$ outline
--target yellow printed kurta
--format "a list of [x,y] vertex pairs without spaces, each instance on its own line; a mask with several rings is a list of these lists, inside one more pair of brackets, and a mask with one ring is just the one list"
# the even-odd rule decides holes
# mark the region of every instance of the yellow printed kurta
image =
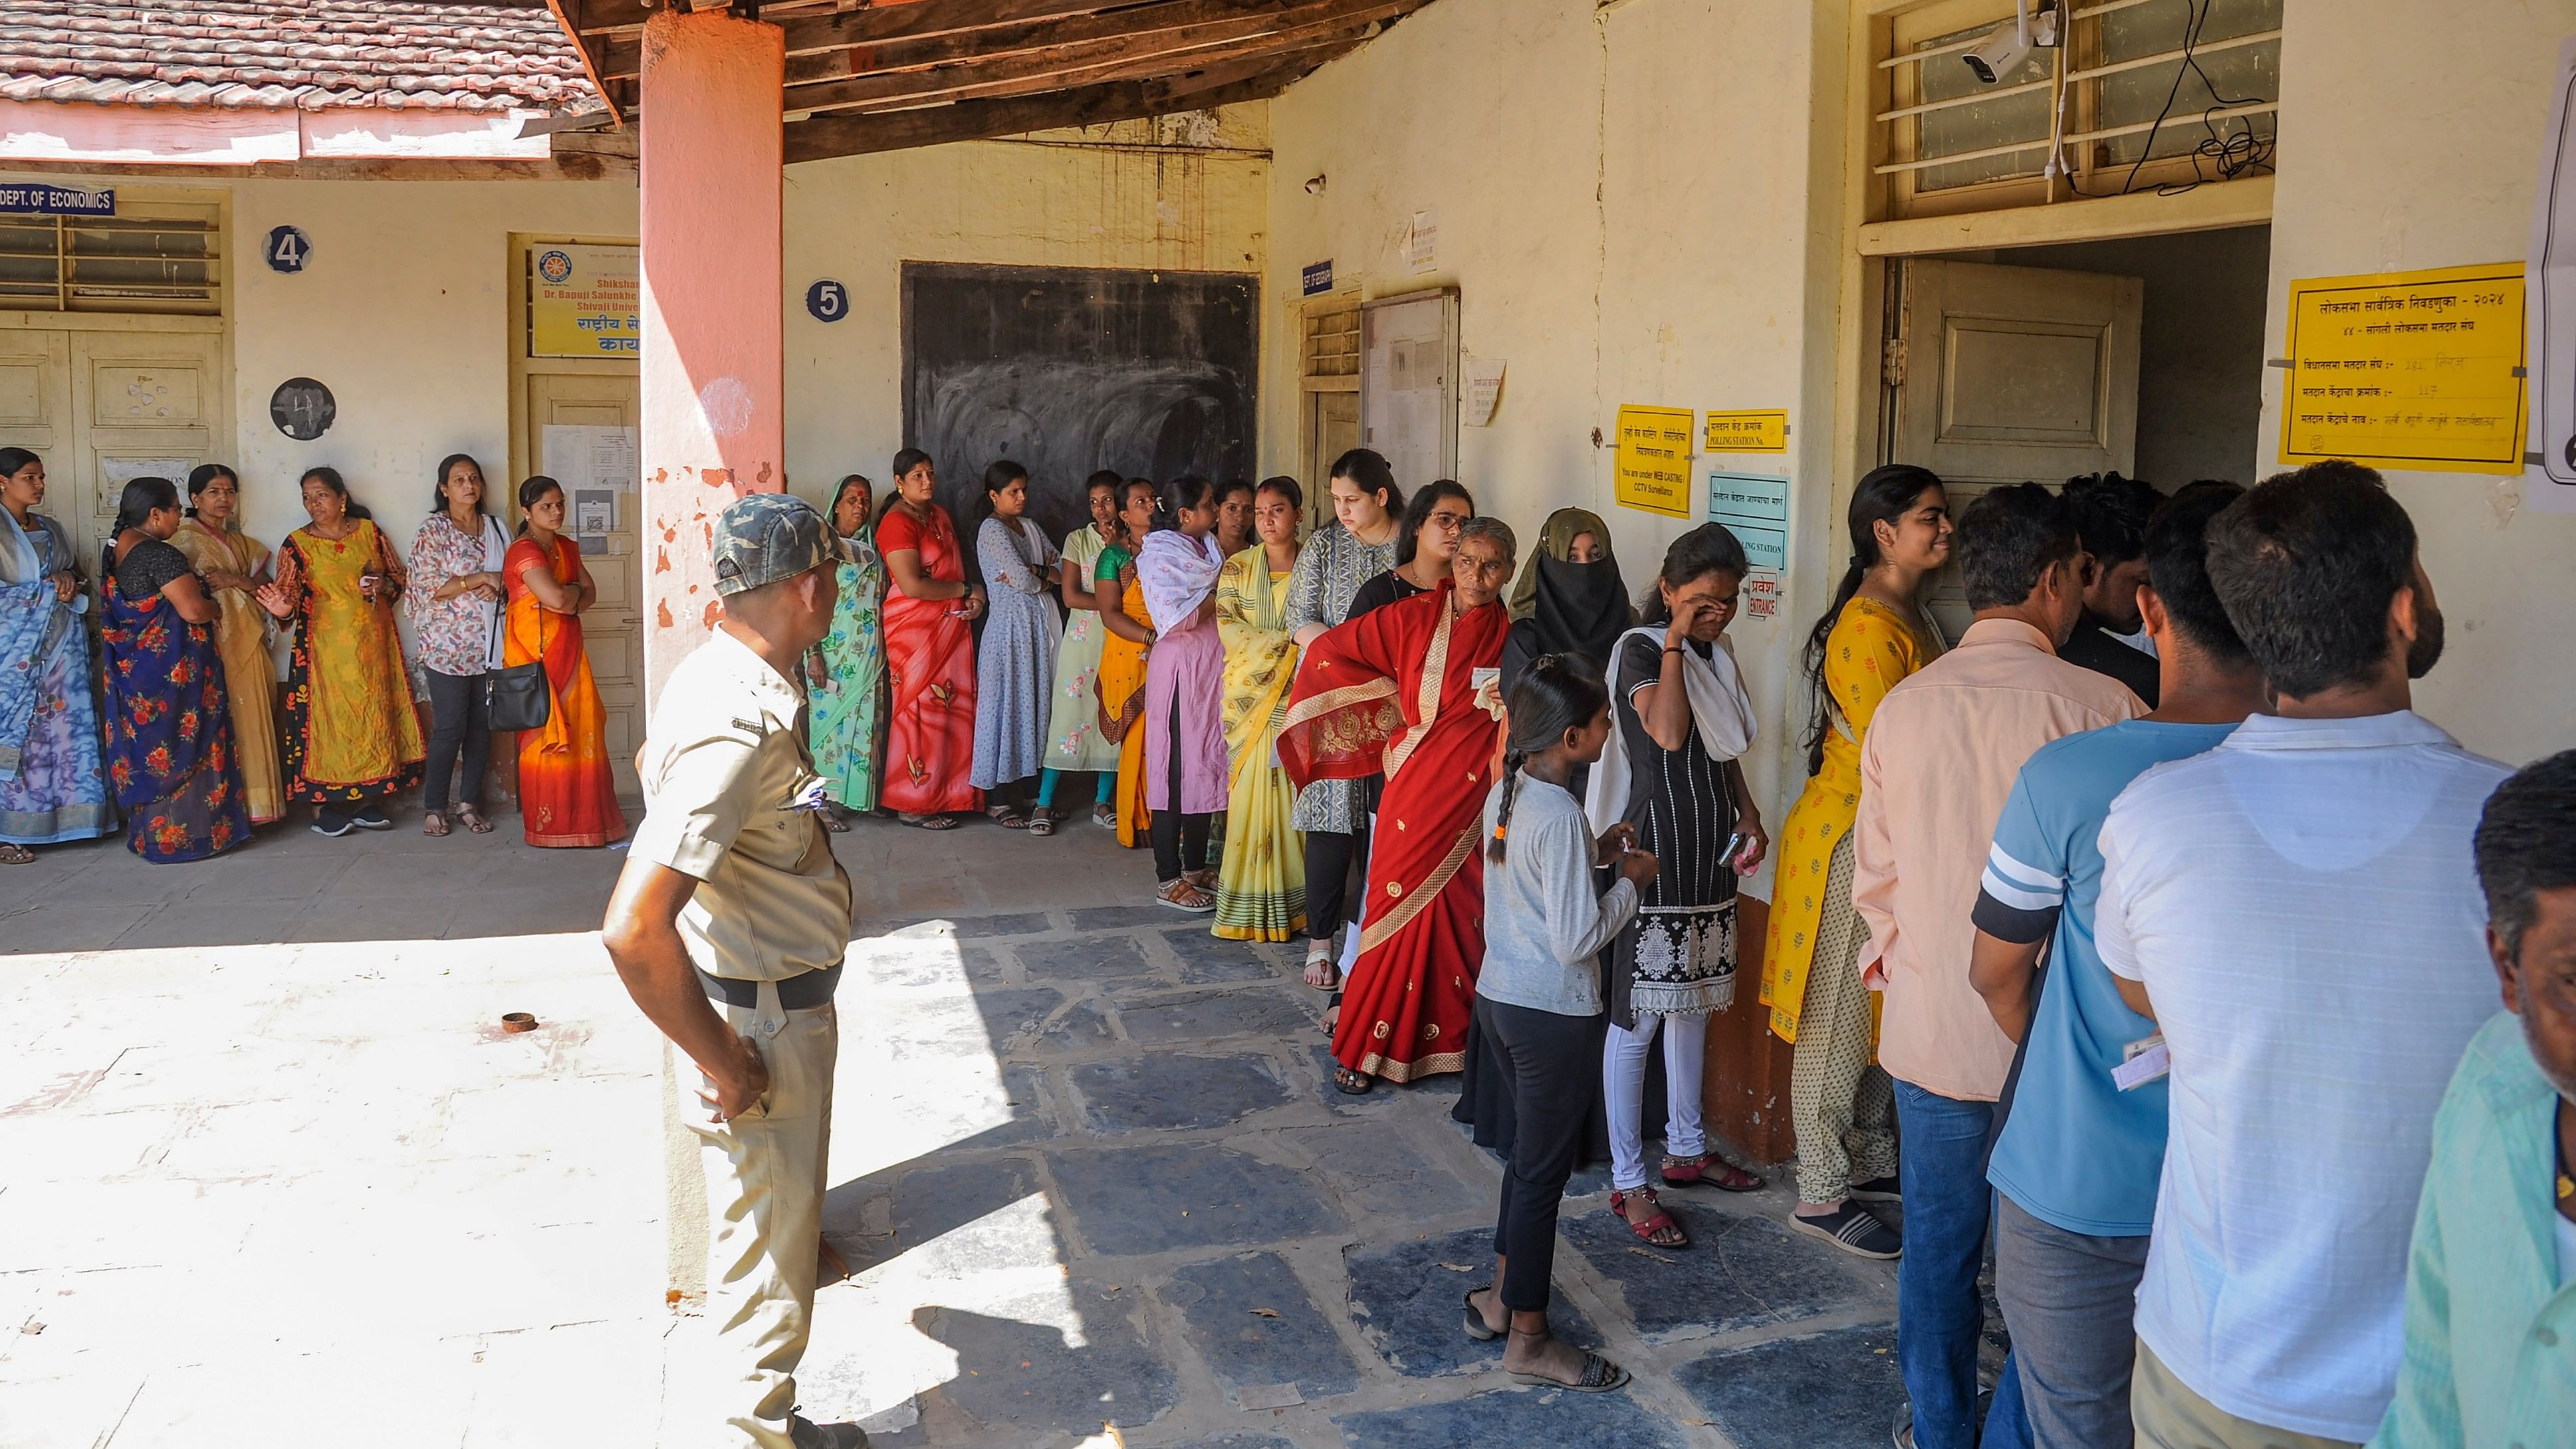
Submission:
[[1213,935],[1234,940],[1289,941],[1303,927],[1305,918],[1302,834],[1291,823],[1297,794],[1277,760],[1275,744],[1300,652],[1284,623],[1290,573],[1268,573],[1265,547],[1257,543],[1225,562],[1214,595],[1217,621],[1226,656],[1221,714],[1231,773]]
[[374,522],[360,519],[340,540],[324,539],[304,528],[288,535],[283,581],[298,598],[297,639],[289,669],[285,750],[290,798],[310,803],[359,803],[418,783],[426,753],[388,596],[367,600],[359,581],[371,568],[397,566]]
[[[1861,786],[1859,749],[1875,711],[1889,689],[1942,652],[1936,635],[1895,609],[1863,594],[1847,602],[1827,640],[1823,662],[1824,682],[1833,711],[1823,740],[1823,762],[1791,809],[1781,833],[1759,1000],[1770,1009],[1770,1029],[1784,1040],[1795,1043],[1820,925],[1826,909],[1850,911],[1850,900],[1827,901],[1826,885],[1834,846],[1854,827]],[[1873,1024],[1878,1002],[1872,995]]]
[[[217,643],[224,667],[228,707],[249,816],[255,824],[281,819],[286,804],[276,719],[276,673],[267,638],[270,620],[249,589],[208,589],[219,608]],[[240,533],[217,533],[192,517],[170,539],[198,572],[223,571],[255,578],[268,563],[269,550]]]

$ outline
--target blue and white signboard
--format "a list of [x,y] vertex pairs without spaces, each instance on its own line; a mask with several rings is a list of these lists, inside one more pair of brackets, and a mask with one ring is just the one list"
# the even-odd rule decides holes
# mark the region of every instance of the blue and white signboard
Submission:
[[22,214],[90,216],[115,216],[115,194],[113,189],[92,190],[37,183],[0,184],[0,213]]
[[1712,471],[1709,475],[1709,518],[1725,526],[1744,546],[1750,566],[1757,570],[1785,571],[1786,561],[1789,479],[1780,476]]
[[1307,265],[1302,270],[1302,295],[1310,297],[1330,292],[1333,288],[1333,261],[1329,258],[1323,261]]
[[274,271],[291,274],[302,272],[313,248],[308,235],[293,225],[282,225],[272,229],[267,235],[263,255],[268,266]]
[[845,318],[849,311],[849,299],[845,285],[838,280],[822,279],[812,283],[805,294],[805,307],[815,320],[826,323],[836,322]]

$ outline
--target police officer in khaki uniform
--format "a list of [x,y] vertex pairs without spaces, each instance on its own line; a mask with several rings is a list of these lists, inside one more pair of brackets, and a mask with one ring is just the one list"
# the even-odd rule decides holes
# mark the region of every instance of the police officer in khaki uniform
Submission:
[[820,512],[789,494],[753,494],[729,506],[716,525],[712,548],[723,622],[666,680],[639,761],[647,809],[605,917],[604,944],[637,1006],[704,1074],[699,1136],[709,1215],[708,1314],[715,1326],[722,1430],[687,1441],[773,1449],[862,1449],[867,1437],[853,1424],[817,1425],[795,1414],[795,1371],[808,1341],[817,1276],[837,1035],[833,997],[853,923],[854,890],[829,848],[819,809],[824,794],[800,728],[799,659],[828,632],[836,597],[835,555]]

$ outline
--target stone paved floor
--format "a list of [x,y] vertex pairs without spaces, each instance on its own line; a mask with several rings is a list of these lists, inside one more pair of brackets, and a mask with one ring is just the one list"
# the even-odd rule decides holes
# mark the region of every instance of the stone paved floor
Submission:
[[[1697,1242],[1677,1253],[1642,1247],[1609,1215],[1600,1179],[1577,1179],[1558,1260],[1560,1326],[1638,1372],[1630,1392],[1596,1397],[1516,1389],[1458,1328],[1460,1294],[1487,1279],[1497,1164],[1448,1119],[1455,1081],[1346,1099],[1329,1090],[1315,1009],[1287,950],[1215,942],[1190,918],[1144,904],[1150,868],[1085,825],[1044,841],[979,826],[938,836],[872,823],[838,840],[870,917],[841,996],[844,1036],[827,1229],[854,1272],[822,1293],[802,1387],[809,1414],[862,1418],[886,1445],[1386,1448],[1457,1445],[1879,1446],[1900,1396],[1892,1353],[1893,1273],[1785,1232],[1786,1193],[1673,1195]],[[625,1002],[589,931],[622,854],[530,851],[514,835],[426,841],[408,814],[396,833],[331,842],[294,829],[198,867],[146,867],[113,845],[62,849],[0,880],[0,1445],[273,1443],[287,1425],[363,1424],[368,1444],[687,1443],[671,1413],[704,1321],[665,1309],[657,1041]],[[501,1035],[503,1010],[535,1011],[537,1033]]]

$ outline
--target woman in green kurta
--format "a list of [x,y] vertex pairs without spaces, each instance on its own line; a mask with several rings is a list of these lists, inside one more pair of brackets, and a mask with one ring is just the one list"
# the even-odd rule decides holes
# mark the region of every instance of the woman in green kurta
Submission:
[[809,738],[817,770],[827,783],[828,798],[836,808],[826,813],[826,825],[837,832],[848,829],[846,814],[872,811],[877,804],[885,656],[879,616],[885,578],[882,562],[867,534],[873,496],[869,480],[855,473],[841,480],[829,512],[841,559],[837,569],[838,595],[830,631],[808,656]]

